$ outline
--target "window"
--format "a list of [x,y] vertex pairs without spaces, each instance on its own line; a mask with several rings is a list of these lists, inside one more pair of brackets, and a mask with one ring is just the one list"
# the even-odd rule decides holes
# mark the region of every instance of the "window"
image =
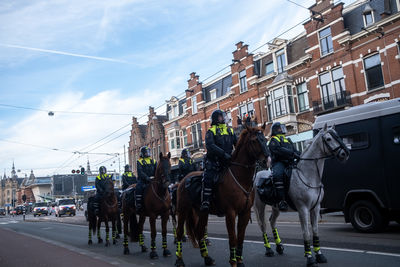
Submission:
[[170,132],[169,134],[170,150],[176,149],[175,148],[175,139],[174,132]]
[[287,86],[287,93],[288,99],[289,109],[290,113],[294,113],[294,106],[292,92],[292,88],[291,86]]
[[197,112],[197,101],[196,96],[193,96],[192,99],[192,114],[198,113]]
[[179,109],[178,105],[174,105],[173,108],[173,116],[175,117],[179,116]]
[[177,149],[180,149],[181,147],[181,145],[179,131],[178,130],[174,133],[176,134],[175,139],[176,137],[176,145]]
[[247,105],[247,112],[249,115],[250,116],[254,115],[254,109],[253,102],[249,102]]
[[278,116],[286,115],[287,111],[286,106],[283,87],[280,88],[273,91],[274,102],[275,110],[275,115]]
[[330,108],[331,108],[334,106],[333,95],[333,89],[332,89],[330,73],[328,71],[327,73],[321,74],[319,77],[320,81],[320,85],[322,94],[322,102],[323,104],[325,109]]
[[331,31],[330,27],[324,29],[319,32],[320,45],[321,55],[323,56],[333,52],[333,44],[332,40]]
[[184,114],[186,113],[187,105],[187,104],[186,103],[182,104],[183,115]]
[[216,89],[214,89],[210,91],[210,99],[211,101],[217,98],[217,94]]
[[384,85],[380,59],[380,54],[376,54],[374,55],[364,59],[364,63],[365,75],[366,77],[368,90],[370,90],[375,89]]
[[345,98],[345,93],[344,95],[345,88],[345,84],[344,80],[343,69],[342,68],[338,68],[333,70],[332,71],[332,78],[336,95],[335,96],[337,103],[337,105],[341,105],[344,104]]
[[228,126],[232,127],[232,116],[230,111],[227,111],[226,113],[227,121],[226,122]]
[[7,196],[11,195],[10,194],[10,191],[8,189],[7,191]]
[[198,148],[202,147],[202,139],[201,124],[199,123],[195,125],[192,125],[191,128],[192,140],[194,148]]
[[246,114],[249,114],[250,117],[253,113],[254,115],[254,107],[252,102],[249,102],[249,103],[239,106],[239,110],[240,116],[243,120],[245,118]]
[[183,140],[183,144],[185,148],[186,147],[188,143],[187,138],[187,131],[188,130],[184,129],[182,131]]
[[302,112],[309,109],[309,103],[307,87],[305,82],[298,85],[297,86],[297,91],[299,108],[299,112]]
[[266,64],[265,67],[265,75],[268,75],[274,72],[274,66],[273,62],[270,62]]
[[151,124],[151,137],[154,137],[154,126],[155,125]]
[[179,130],[174,130],[170,132],[169,131],[169,136],[170,150],[176,149],[180,149],[181,147],[181,142],[180,137]]
[[299,152],[303,152],[304,148],[305,148],[305,144],[306,140],[302,141],[301,141],[294,143],[294,144],[296,148]]
[[342,138],[343,142],[350,150],[354,150],[367,148],[369,144],[368,135],[368,134],[364,132],[365,133],[359,133],[348,135],[343,136]]
[[371,11],[364,13],[364,26],[367,27],[373,24],[374,23],[374,19],[372,11]]
[[277,65],[277,69],[278,73],[280,73],[284,71],[284,68],[286,65],[285,53],[284,49],[280,49],[282,50],[277,51],[275,55],[276,55]]
[[246,74],[246,70],[241,70],[243,71],[239,72],[240,88],[240,93],[246,92],[247,90],[247,85]]
[[168,118],[170,121],[173,117],[172,109],[168,111]]

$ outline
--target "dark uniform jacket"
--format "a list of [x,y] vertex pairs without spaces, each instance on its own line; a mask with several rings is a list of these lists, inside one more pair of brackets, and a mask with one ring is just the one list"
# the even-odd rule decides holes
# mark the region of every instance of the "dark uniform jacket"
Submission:
[[288,164],[292,163],[295,157],[295,155],[300,155],[300,153],[294,146],[292,142],[283,135],[279,134],[280,135],[272,136],[268,145],[271,152],[272,164],[276,162],[282,162],[286,164]]
[[137,179],[135,175],[131,172],[125,172],[122,176],[122,190],[123,190],[127,189],[130,185],[135,184],[137,183]]
[[224,157],[224,153],[231,154],[234,146],[237,142],[237,138],[232,129],[227,127],[226,124],[220,124],[218,125],[212,125],[210,129],[207,132],[205,138],[206,147],[207,151],[207,156],[206,154],[207,159],[214,163],[221,162]]
[[178,176],[179,182],[189,173],[195,171],[195,166],[190,158],[182,158],[182,156],[179,160],[179,178]]
[[103,175],[99,175],[96,177],[95,184],[97,194],[102,195],[104,194],[105,188],[105,183],[106,179],[111,179],[111,176],[107,174],[101,174]]
[[139,161],[138,159],[137,163],[138,181],[142,183],[146,183],[150,182],[150,178],[151,176],[155,176],[156,164],[156,162],[152,159],[149,157],[147,158],[139,158]]

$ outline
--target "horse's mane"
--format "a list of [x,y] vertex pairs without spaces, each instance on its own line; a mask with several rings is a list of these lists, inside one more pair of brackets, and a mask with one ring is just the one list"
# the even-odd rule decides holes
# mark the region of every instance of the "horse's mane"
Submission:
[[244,129],[241,133],[233,154],[232,157],[235,158],[236,158],[238,153],[244,145],[246,142],[249,134],[249,130],[248,129]]

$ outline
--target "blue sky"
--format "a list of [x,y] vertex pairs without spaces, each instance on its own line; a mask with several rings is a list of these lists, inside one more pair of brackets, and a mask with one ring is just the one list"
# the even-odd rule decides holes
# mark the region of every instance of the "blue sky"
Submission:
[[[158,106],[174,95],[178,95],[185,90],[190,72],[196,71],[202,80],[230,63],[237,41],[245,41],[252,50],[309,16],[308,11],[284,0],[234,1],[157,1],[123,0],[119,1],[97,0],[78,1],[74,0],[48,1],[0,1],[0,104],[34,107],[39,109],[140,114],[146,114],[149,105]],[[86,163],[87,156],[78,157],[66,152],[59,152],[1,141],[6,140],[76,151],[89,145],[131,121],[131,116],[76,115],[57,113],[51,118],[44,112],[0,107],[0,170],[9,172],[13,159],[23,175],[32,169],[38,175],[68,172],[73,168]],[[123,152],[123,144],[128,145],[129,134],[126,134],[92,152]],[[110,158],[103,155],[89,155],[94,165]],[[301,25],[288,33],[284,37],[294,37],[303,30]],[[301,4],[308,7],[316,0],[296,0]],[[108,168],[115,169],[114,159],[104,163]],[[130,129],[126,127],[108,138],[110,139]],[[157,113],[164,113],[165,109],[160,109]],[[68,157],[75,161],[68,163]]]

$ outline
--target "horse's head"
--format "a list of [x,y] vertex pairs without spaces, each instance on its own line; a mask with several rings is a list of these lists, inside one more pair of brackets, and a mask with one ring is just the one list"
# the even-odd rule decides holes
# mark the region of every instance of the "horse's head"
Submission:
[[[349,149],[347,147],[339,136],[335,130],[335,126],[328,128],[327,124],[325,124],[323,128],[323,129],[320,130],[319,135],[321,135],[323,150],[324,151],[326,156],[328,155],[332,155],[341,162],[344,162],[348,160],[350,153]],[[327,148],[327,152],[325,148]]]
[[268,148],[267,141],[264,135],[265,122],[262,127],[250,127],[246,125],[244,130],[242,131],[236,150],[243,146],[247,148],[248,154],[247,156],[253,161],[260,160],[268,162],[269,156],[270,156],[270,152]]
[[159,162],[157,165],[157,167],[155,175],[155,179],[158,183],[163,184],[163,185],[165,188],[167,187],[170,180],[171,168],[170,160],[171,156],[171,155],[170,151],[167,155],[168,156],[163,156],[163,155],[162,151],[159,155]]
[[105,191],[104,191],[106,196],[110,196],[114,194],[115,193],[114,190],[114,184],[112,178],[113,177],[107,177],[105,180]]

